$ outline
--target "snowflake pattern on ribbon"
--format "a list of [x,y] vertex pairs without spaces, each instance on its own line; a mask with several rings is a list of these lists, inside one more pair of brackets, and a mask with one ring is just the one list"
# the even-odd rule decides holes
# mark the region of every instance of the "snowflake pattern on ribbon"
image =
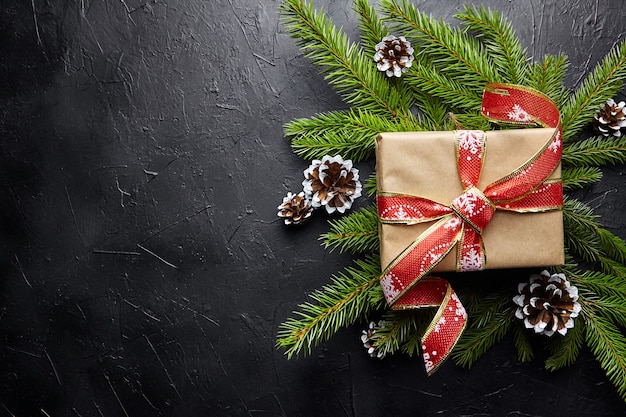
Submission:
[[558,131],[548,148],[549,149],[553,151],[555,153],[559,152],[561,147],[561,135]]
[[516,121],[519,122],[531,122],[534,120],[533,119],[519,104],[515,104],[513,107],[512,111],[511,111],[507,114],[510,120]]
[[391,271],[384,275],[380,282],[387,302],[389,302],[395,298],[400,294],[401,290],[397,285],[399,282],[396,276]]
[[470,215],[474,215],[476,209],[478,198],[475,193],[471,192],[466,192],[458,197],[453,201],[453,205],[457,207]]
[[466,311],[460,300],[456,294],[457,293],[452,293],[451,297],[453,301],[454,301],[456,305],[455,310],[455,321],[457,321],[460,319],[466,320],[468,316]]
[[463,272],[479,271],[484,269],[483,259],[479,251],[474,247],[470,248],[460,260],[460,271]]
[[462,130],[457,133],[459,140],[459,148],[467,150],[474,155],[478,154],[478,158],[482,158],[481,146],[482,148],[482,140],[483,132],[476,130]]

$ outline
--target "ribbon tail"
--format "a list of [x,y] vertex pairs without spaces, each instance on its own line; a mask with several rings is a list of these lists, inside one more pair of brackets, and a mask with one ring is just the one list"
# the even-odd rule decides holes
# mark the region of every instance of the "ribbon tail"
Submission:
[[448,215],[434,224],[425,231],[409,246],[393,260],[383,273],[380,281],[387,303],[395,309],[414,308],[410,295],[416,293],[413,291],[409,292],[417,283],[435,268],[456,245],[461,237],[463,228],[461,220],[454,215]]
[[414,288],[422,294],[420,296],[425,305],[439,305],[439,309],[421,340],[422,353],[427,374],[431,376],[447,358],[460,338],[467,324],[467,312],[448,282],[442,278],[430,277],[419,282]]
[[483,241],[481,235],[473,229],[469,227],[465,227],[460,243],[459,249],[457,252],[457,271],[466,272],[479,271],[485,269],[486,263],[486,258]]

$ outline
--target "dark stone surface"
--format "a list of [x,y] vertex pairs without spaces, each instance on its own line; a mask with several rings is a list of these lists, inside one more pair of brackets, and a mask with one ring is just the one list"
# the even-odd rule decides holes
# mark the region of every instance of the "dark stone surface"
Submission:
[[[287,191],[299,189],[305,162],[292,154],[281,126],[290,119],[346,107],[278,24],[278,1],[214,0],[75,0],[71,1],[5,0],[0,10],[0,140],[2,199],[0,203],[0,415],[15,416],[488,416],[622,416],[626,408],[589,353],[585,351],[576,366],[554,373],[543,371],[541,357],[526,365],[517,364],[511,341],[502,342],[468,371],[448,363],[432,378],[426,378],[419,360],[398,356],[381,361],[370,360],[359,345],[359,326],[344,330],[309,357],[289,361],[274,346],[277,327],[305,297],[350,261],[348,256],[326,252],[316,239],[327,228],[325,215],[316,215],[308,226],[291,231],[275,220],[276,206]],[[562,52],[572,59],[567,83],[573,88],[623,34],[626,12],[620,2],[602,0],[540,1],[486,0],[508,17],[533,56]],[[610,228],[625,237],[622,166],[607,170],[604,181],[584,193]],[[347,1],[316,1],[354,36],[357,22]],[[417,1],[422,9],[451,20],[462,1]],[[358,164],[365,174],[372,170],[371,164]]]

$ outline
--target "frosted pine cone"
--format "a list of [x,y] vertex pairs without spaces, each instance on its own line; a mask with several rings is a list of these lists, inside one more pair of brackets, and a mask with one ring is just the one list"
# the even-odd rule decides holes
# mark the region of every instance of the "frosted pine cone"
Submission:
[[353,200],[361,196],[362,187],[359,178],[358,170],[352,166],[352,160],[343,160],[341,156],[337,156],[331,157],[327,155],[320,160],[314,160],[310,166],[304,172],[305,179],[302,183],[306,197],[311,199],[311,203],[314,208],[324,206],[329,214],[336,211],[343,213],[352,206]]
[[372,321],[369,325],[367,329],[362,331],[361,340],[370,357],[376,357],[380,359],[384,358],[385,354],[380,351],[376,349],[375,345],[373,344],[371,340],[376,331],[383,326],[383,322],[376,323]]
[[594,130],[598,133],[606,137],[611,136],[621,137],[621,128],[626,126],[625,102],[623,101],[616,103],[613,99],[609,99],[603,108],[597,111],[594,116],[593,123]]
[[403,37],[398,37],[391,35],[383,38],[381,42],[376,45],[376,52],[374,56],[374,60],[377,64],[378,71],[385,72],[388,77],[399,77],[410,68],[414,59],[414,50],[409,42]]
[[565,335],[568,329],[574,326],[574,319],[582,309],[578,301],[578,288],[570,285],[564,274],[551,274],[544,270],[540,275],[534,274],[530,277],[530,283],[521,283],[518,288],[519,294],[512,299],[518,307],[516,317],[523,319],[526,328],[533,328],[536,333],[551,336],[556,332]]
[[312,213],[313,208],[310,203],[310,202],[305,196],[304,192],[300,192],[298,195],[288,192],[287,196],[283,198],[282,204],[278,206],[278,216],[284,219],[284,223],[287,225],[295,225],[300,224],[307,220]]

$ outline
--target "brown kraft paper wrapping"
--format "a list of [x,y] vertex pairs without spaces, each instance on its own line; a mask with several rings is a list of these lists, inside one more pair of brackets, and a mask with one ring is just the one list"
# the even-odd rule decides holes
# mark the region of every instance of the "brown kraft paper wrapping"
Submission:
[[[427,198],[447,205],[464,192],[458,172],[454,142],[456,134],[452,131],[435,132],[404,132],[382,133],[376,139],[377,175],[378,192],[409,194]],[[482,235],[486,254],[486,268],[491,269],[559,265],[564,263],[563,223],[561,210],[520,213],[497,210]],[[554,128],[538,128],[494,131],[486,132],[486,149],[478,188],[482,190],[488,185],[510,173],[530,159],[552,136]],[[435,222],[412,224],[380,224],[380,245],[381,265],[383,270],[424,231]],[[433,271],[455,271],[457,249],[455,247]],[[550,178],[560,178],[561,170],[560,164]]]

